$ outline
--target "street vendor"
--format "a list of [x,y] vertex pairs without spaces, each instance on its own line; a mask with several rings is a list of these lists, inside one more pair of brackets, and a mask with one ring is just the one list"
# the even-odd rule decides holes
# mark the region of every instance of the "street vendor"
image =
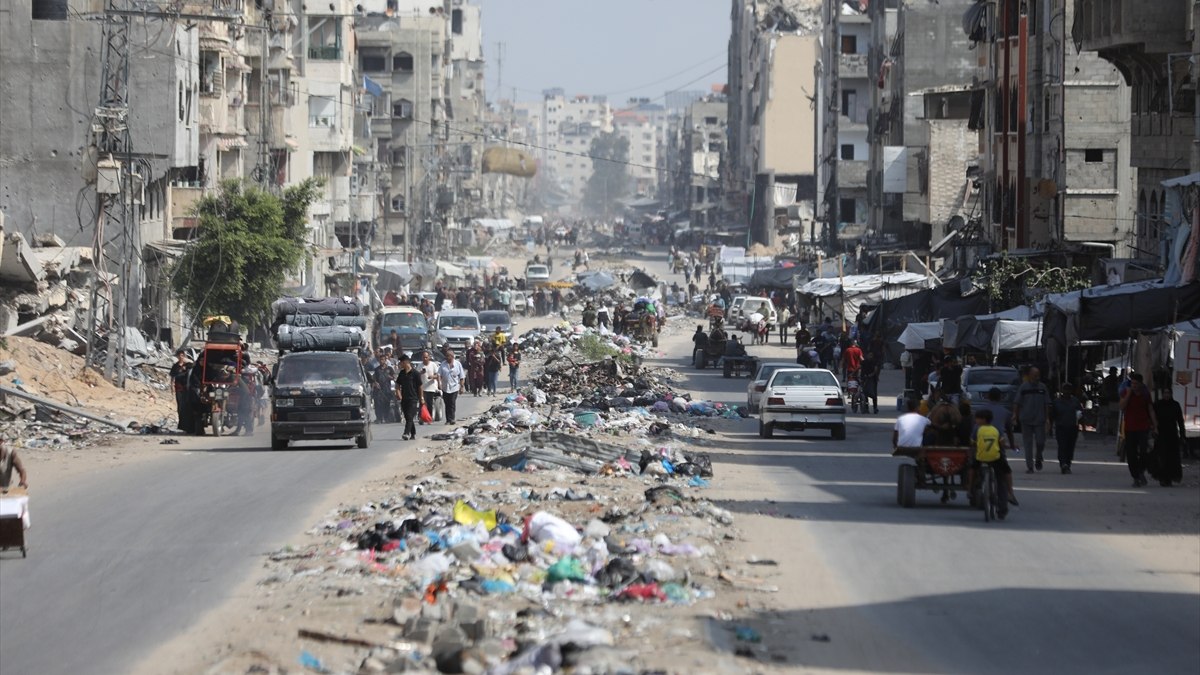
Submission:
[[22,488],[28,488],[27,472],[15,448],[11,447],[0,439],[0,490],[7,491],[11,484],[14,469],[18,476],[18,486]]

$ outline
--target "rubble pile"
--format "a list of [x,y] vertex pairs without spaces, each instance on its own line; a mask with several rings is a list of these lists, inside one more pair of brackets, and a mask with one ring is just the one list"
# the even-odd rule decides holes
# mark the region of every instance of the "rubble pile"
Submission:
[[23,335],[33,337],[76,354],[82,354],[86,347],[86,339],[82,334],[90,298],[90,290],[96,280],[91,249],[86,247],[70,247],[53,235],[41,236],[30,245],[21,233],[10,233],[0,236],[0,336]]

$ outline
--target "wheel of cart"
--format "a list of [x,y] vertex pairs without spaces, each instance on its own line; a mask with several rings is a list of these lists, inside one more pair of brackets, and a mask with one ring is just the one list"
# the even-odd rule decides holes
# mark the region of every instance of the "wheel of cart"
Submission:
[[971,448],[947,446],[930,446],[926,447],[902,447],[894,449],[893,456],[911,459],[912,463],[903,464],[898,467],[897,486],[897,501],[902,507],[911,508],[916,505],[916,494],[918,490],[940,493],[943,504],[957,498],[958,492],[968,493],[968,463]]

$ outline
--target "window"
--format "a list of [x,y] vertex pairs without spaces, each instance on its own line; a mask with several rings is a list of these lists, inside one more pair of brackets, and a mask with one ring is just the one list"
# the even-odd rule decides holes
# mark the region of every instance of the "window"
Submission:
[[1084,151],[1085,157],[1085,163],[1099,163],[1104,162],[1104,151],[1101,149],[1087,149]]
[[393,56],[393,71],[405,73],[409,73],[413,72],[414,66],[414,60],[412,55],[406,52],[402,52]]
[[715,116],[711,116],[707,117],[706,116],[704,121],[706,125],[711,126],[715,126],[719,125],[719,118]]
[[839,199],[839,211],[838,218],[839,222],[848,223],[853,223],[857,221],[856,204],[856,200],[852,198]]
[[454,9],[451,14],[451,29],[453,34],[458,35],[462,35],[464,30],[464,12],[460,9]]
[[406,149],[402,147],[400,148],[395,148],[391,149],[390,162],[393,167],[403,168],[406,164]]
[[204,50],[199,53],[200,94],[219,95],[223,87],[223,72],[221,68],[221,59],[218,52]]
[[385,55],[381,54],[363,54],[361,57],[361,70],[364,72],[385,72],[387,68],[387,60]]
[[857,36],[853,35],[841,35],[841,54],[858,54],[857,43]]
[[392,213],[403,213],[405,209],[405,198],[402,196],[393,196],[390,205]]
[[178,82],[178,121],[182,123],[186,121],[185,113],[186,115],[184,86],[182,82]]
[[341,19],[337,17],[310,17],[308,25],[308,58],[315,60],[340,60],[342,51],[341,32]]
[[392,117],[399,119],[411,119],[413,115],[413,107],[411,101],[404,99],[394,102],[392,108]]
[[843,160],[855,160],[855,146],[852,144],[842,144],[840,150],[840,158]]
[[338,152],[314,152],[312,156],[312,176],[318,178],[328,178],[334,175]]
[[333,127],[337,126],[337,100],[330,96],[324,96],[312,94],[308,98],[309,104],[309,123],[311,128],[322,127]]
[[31,9],[31,18],[34,20],[53,20],[64,21],[68,19],[68,2],[65,0],[32,0]]
[[857,101],[857,92],[853,90],[844,90],[841,91],[841,112],[843,116],[853,119]]

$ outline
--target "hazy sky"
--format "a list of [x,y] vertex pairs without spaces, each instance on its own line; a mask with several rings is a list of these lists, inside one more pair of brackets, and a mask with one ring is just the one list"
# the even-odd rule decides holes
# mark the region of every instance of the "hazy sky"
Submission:
[[[543,89],[562,86],[568,94],[608,95],[611,103],[622,103],[630,97],[659,97],[673,88],[708,90],[712,84],[726,82],[725,62],[730,31],[730,0],[478,0],[483,16],[488,99],[511,96],[515,86],[518,100],[538,99]],[[496,91],[498,71],[498,42],[505,43],[501,94]]]

